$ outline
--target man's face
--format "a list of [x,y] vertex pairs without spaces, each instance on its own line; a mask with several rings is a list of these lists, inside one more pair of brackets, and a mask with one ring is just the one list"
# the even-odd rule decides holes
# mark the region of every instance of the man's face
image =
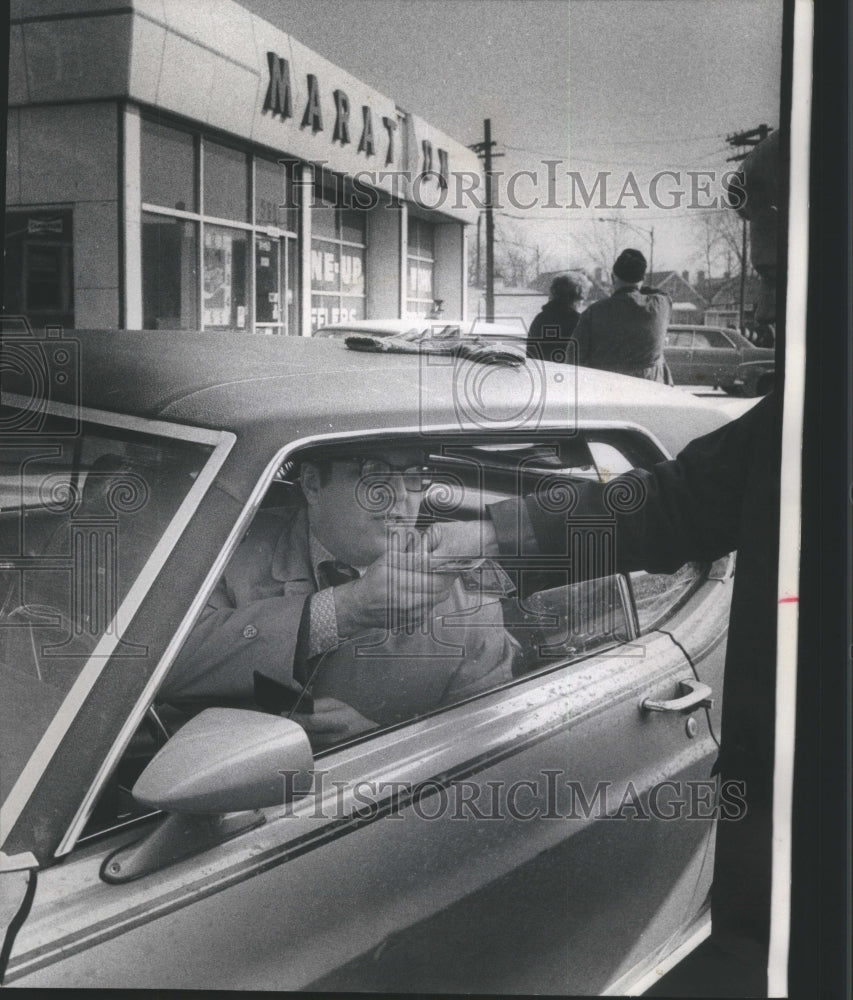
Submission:
[[398,474],[403,470],[420,468],[423,463],[420,451],[407,449],[388,449],[368,456],[331,462],[324,477],[313,463],[305,463],[302,472],[302,486],[308,505],[309,526],[314,535],[336,559],[353,566],[367,566],[385,553],[388,543],[388,529],[394,525],[413,524],[418,512],[423,495],[421,490],[410,488],[419,477],[412,475],[405,477]]

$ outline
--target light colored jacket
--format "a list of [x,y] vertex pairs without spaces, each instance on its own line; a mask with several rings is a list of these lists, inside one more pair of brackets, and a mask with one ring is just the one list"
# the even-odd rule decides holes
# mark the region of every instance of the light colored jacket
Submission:
[[[378,724],[390,724],[509,680],[519,647],[504,629],[500,599],[507,591],[505,573],[488,563],[483,570],[458,576],[447,599],[435,606],[433,618],[407,630],[374,630],[348,640],[324,654],[314,666],[309,686],[314,695],[338,697]],[[293,674],[299,628],[305,602],[317,589],[311,566],[307,513],[304,507],[261,510],[227,566],[200,619],[184,645],[160,693],[164,700],[202,699],[206,700],[251,699],[255,669],[297,689]]]

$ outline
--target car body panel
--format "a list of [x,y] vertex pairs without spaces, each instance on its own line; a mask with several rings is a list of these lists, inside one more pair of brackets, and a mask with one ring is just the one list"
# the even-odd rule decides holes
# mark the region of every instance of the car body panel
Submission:
[[[705,780],[714,748],[707,729],[700,738],[687,738],[681,716],[655,717],[639,712],[638,695],[670,696],[676,680],[691,673],[685,657],[669,637],[657,635],[640,642],[628,654],[531,679],[401,730],[324,756],[327,817],[317,819],[314,800],[269,812],[267,825],[161,872],[123,886],[109,886],[96,879],[104,849],[88,848],[64,870],[50,869],[41,876],[47,885],[19,939],[7,981],[13,983],[30,968],[26,984],[45,986],[85,980],[92,986],[302,988],[333,973],[343,958],[363,963],[355,983],[374,973],[370,988],[381,988],[388,971],[374,952],[390,934],[400,935],[415,918],[441,911],[475,892],[485,892],[498,914],[521,904],[539,916],[529,927],[531,945],[557,919],[565,933],[567,988],[603,988],[602,969],[613,971],[615,951],[621,951],[617,974],[634,964],[647,945],[643,938],[656,917],[661,941],[673,934],[696,890],[711,824],[703,821],[679,824],[622,819],[505,819],[475,823],[455,801],[441,818],[430,820],[404,809],[401,815],[360,822],[350,813],[370,807],[336,791],[335,781],[357,790],[359,781],[405,782],[409,787],[439,777],[447,788],[466,775],[509,784],[561,765],[589,791],[607,774],[612,782],[604,805],[616,812],[632,777],[640,795],[665,775],[677,780]],[[450,961],[417,987],[466,991],[485,970],[475,962],[460,972]],[[677,889],[658,878],[661,865],[682,872],[684,881]],[[573,806],[559,794],[546,807],[556,814],[570,816]],[[533,809],[533,796],[519,796],[519,811]],[[588,901],[585,908],[559,904],[580,895]],[[519,895],[519,869],[523,868],[529,896]],[[168,957],[174,940],[183,942],[174,963]],[[349,928],[343,945],[336,932],[342,920]],[[633,919],[617,921],[629,900]],[[161,956],[153,968],[146,957],[153,952]],[[439,811],[434,799],[423,812]],[[572,750],[583,745],[582,760]]]
[[[756,347],[735,330],[713,327],[673,325],[667,329],[665,345],[665,358],[677,385],[706,385],[712,388],[720,387],[727,390],[741,389],[749,396],[757,394],[760,377],[775,371],[775,350]],[[770,391],[762,386],[761,392]]]
[[[699,909],[709,883],[710,820],[675,822],[632,818],[632,802],[647,810],[652,791],[667,780],[708,783],[716,746],[708,713],[696,711],[691,734],[682,715],[644,712],[642,698],[674,699],[680,682],[709,668],[716,695],[721,662],[706,652],[720,647],[728,615],[731,579],[703,581],[673,622],[630,642],[532,676],[316,756],[316,770],[325,772],[325,815],[314,797],[264,811],[265,824],[133,882],[109,885],[98,876],[108,854],[144,831],[150,819],[75,846],[69,828],[109,751],[128,737],[127,719],[143,708],[288,451],[318,441],[404,433],[534,434],[546,429],[638,428],[661,458],[724,422],[720,415],[663,388],[605,373],[534,363],[518,369],[352,353],[337,341],[277,342],[271,337],[80,332],[81,399],[90,406],[231,434],[232,447],[121,637],[147,651],[130,672],[116,659],[104,669],[55,752],[3,846],[10,853],[32,852],[41,866],[33,906],[14,943],[6,982],[30,986],[385,989],[406,988],[468,992],[498,989],[503,970],[516,970],[503,981],[511,991],[550,989],[559,978],[565,990],[596,992],[667,949]],[[562,769],[592,797],[601,781],[610,782],[605,817],[576,817],[562,787],[549,806],[558,816],[485,818],[448,811],[430,820],[417,812],[465,789],[510,788]],[[364,783],[396,782],[375,807],[356,797]],[[682,640],[699,632],[690,618],[699,614],[709,638],[691,661]],[[615,818],[630,781],[635,789],[625,818]],[[484,377],[488,392],[468,395],[463,388]],[[71,386],[56,393],[73,403]]]

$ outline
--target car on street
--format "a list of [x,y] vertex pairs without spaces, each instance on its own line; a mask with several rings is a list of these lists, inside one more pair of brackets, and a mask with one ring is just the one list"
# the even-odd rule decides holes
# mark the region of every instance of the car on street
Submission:
[[772,390],[775,380],[775,351],[770,348],[757,347],[734,329],[704,326],[670,325],[665,336],[665,359],[676,385],[699,385],[723,389],[730,394],[751,397],[764,395]]
[[[277,338],[207,332],[102,330],[17,338],[4,345],[0,487],[0,628],[3,981],[12,986],[450,993],[624,994],[706,936],[718,788],[712,773],[718,742],[733,559],[686,565],[672,575],[612,571],[613,523],[570,521],[573,560],[505,553],[488,566],[497,621],[517,652],[511,676],[447,701],[427,691],[436,663],[383,656],[381,645],[358,648],[348,671],[333,661],[305,685],[359,707],[361,698],[380,700],[376,727],[357,736],[313,746],[301,724],[311,704],[271,710],[225,698],[183,707],[167,697],[173,667],[231,559],[257,518],[302,502],[295,471],[304,460],[377,446],[418,448],[425,458],[417,533],[433,522],[483,518],[486,505],[534,492],[569,516],[573,481],[609,482],[624,471],[666,459],[726,419],[695,399],[649,382],[552,364],[483,365],[465,358],[355,352],[335,337]],[[477,595],[486,564],[466,566],[465,584]],[[612,504],[634,503],[621,481]],[[448,641],[448,657],[478,655]],[[248,644],[258,633],[251,621],[241,632]],[[443,637],[466,624],[443,620]]]

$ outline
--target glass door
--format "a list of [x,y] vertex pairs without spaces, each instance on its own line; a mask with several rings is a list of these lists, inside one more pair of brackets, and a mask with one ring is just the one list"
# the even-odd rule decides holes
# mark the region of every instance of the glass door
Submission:
[[297,258],[297,242],[295,238],[258,233],[255,238],[255,332],[282,335],[298,335],[298,297],[296,293],[296,281],[298,273]]
[[280,242],[277,237],[259,234],[255,238],[255,328],[258,333],[280,334],[284,332],[283,327],[281,301],[282,271],[280,255]]

